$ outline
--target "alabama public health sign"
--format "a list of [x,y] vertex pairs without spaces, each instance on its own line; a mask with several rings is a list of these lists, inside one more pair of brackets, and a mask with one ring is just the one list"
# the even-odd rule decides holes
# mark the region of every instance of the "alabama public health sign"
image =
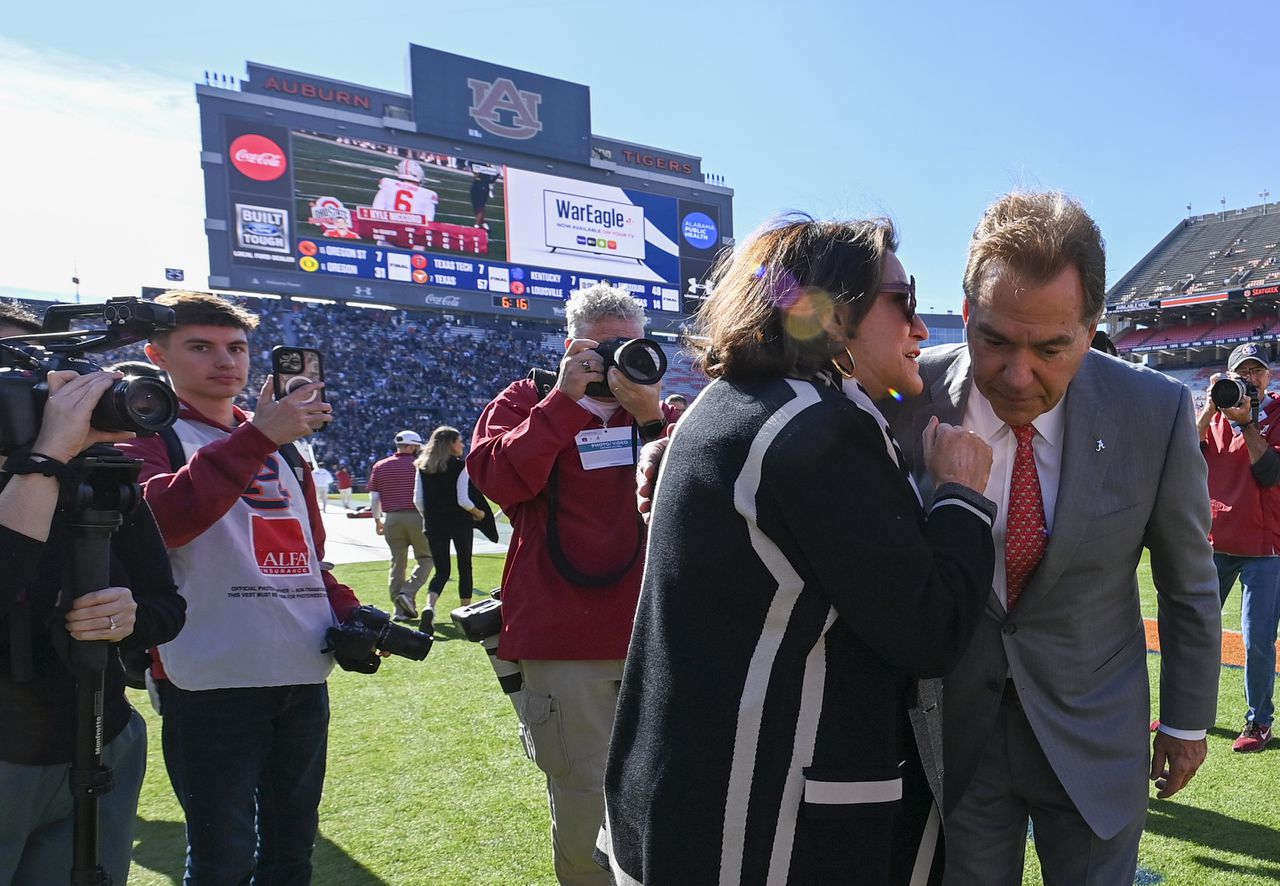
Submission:
[[682,236],[688,244],[698,249],[710,249],[716,244],[718,237],[718,230],[715,221],[709,216],[701,212],[692,212],[685,216],[681,223]]
[[264,182],[275,180],[283,176],[287,169],[287,161],[284,152],[274,140],[258,134],[248,133],[239,136],[232,141],[229,150],[230,161],[236,170],[252,180]]

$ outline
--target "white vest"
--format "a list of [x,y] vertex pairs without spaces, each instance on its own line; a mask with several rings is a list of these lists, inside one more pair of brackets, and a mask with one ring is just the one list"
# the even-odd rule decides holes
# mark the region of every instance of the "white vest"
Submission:
[[[271,453],[237,502],[207,530],[183,547],[169,549],[174,576],[187,605],[185,627],[175,639],[158,647],[167,678],[186,691],[324,683],[333,665],[332,654],[322,654],[325,630],[335,622],[317,560],[302,483],[278,452]],[[198,422],[180,420],[173,426],[189,461],[203,446],[229,436],[225,430]]]

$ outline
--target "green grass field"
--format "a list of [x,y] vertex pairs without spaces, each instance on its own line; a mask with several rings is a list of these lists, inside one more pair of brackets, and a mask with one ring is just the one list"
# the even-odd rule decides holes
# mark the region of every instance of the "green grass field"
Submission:
[[[499,690],[483,649],[458,637],[442,610],[457,603],[453,584],[442,598],[436,645],[424,663],[390,657],[372,677],[335,671],[330,681],[332,708],[328,775],[316,853],[315,886],[435,885],[516,886],[556,883],[550,865],[549,824],[543,778],[518,745],[513,708]],[[1280,746],[1256,755],[1233,754],[1230,749],[1242,719],[1242,671],[1223,668],[1217,726],[1211,733],[1209,759],[1191,786],[1172,801],[1153,800],[1140,856],[1139,883],[1172,886],[1259,886],[1280,882],[1280,810],[1273,801],[1280,793]],[[132,885],[159,886],[180,883],[184,845],[182,818],[165,774],[159,746],[159,722],[142,695],[135,692],[134,703],[147,717],[151,736],[150,765],[141,800]],[[384,606],[385,562],[340,566],[337,574],[369,602]],[[501,557],[482,556],[475,559],[476,587],[495,587],[501,570]],[[1143,564],[1144,614],[1155,615],[1154,593]],[[1239,628],[1238,591],[1227,606],[1226,626]],[[1029,854],[1026,885],[1041,882],[1033,853]],[[1157,694],[1158,657],[1151,656],[1153,696]]]

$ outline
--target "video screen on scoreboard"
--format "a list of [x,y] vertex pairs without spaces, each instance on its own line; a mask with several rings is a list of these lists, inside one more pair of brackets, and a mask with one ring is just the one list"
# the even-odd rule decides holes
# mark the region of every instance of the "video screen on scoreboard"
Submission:
[[236,265],[420,286],[563,299],[576,289],[603,280],[624,287],[655,310],[679,311],[682,271],[716,240],[690,228],[688,210],[674,197],[539,173],[383,142],[226,118],[232,260]]

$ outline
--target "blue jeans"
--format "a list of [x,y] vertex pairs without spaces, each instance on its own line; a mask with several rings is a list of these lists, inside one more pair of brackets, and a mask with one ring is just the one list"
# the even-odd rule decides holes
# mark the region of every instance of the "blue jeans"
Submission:
[[1245,650],[1245,680],[1246,720],[1264,726],[1271,725],[1274,713],[1273,693],[1275,684],[1277,627],[1280,622],[1280,556],[1251,557],[1214,553],[1214,561],[1219,575],[1220,597],[1224,604],[1238,575],[1242,586],[1242,631]]
[[[16,886],[43,886],[66,883],[72,868],[74,823],[72,794],[68,786],[69,765],[26,765],[0,761],[0,883]],[[127,883],[139,795],[146,766],[146,726],[141,716],[135,710],[123,731],[103,747],[103,764],[112,768],[115,788],[99,799],[99,862],[117,885]]]
[[311,857],[318,830],[318,810],[325,772],[329,710],[326,684],[192,691],[181,690],[164,680],[162,691],[163,724],[162,740],[169,777],[186,816],[188,848],[184,884],[198,886],[304,886],[311,881]]

